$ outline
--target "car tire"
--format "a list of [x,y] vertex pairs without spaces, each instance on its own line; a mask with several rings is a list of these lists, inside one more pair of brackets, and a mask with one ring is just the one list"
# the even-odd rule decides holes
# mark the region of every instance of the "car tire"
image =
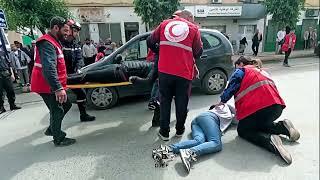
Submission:
[[111,87],[98,87],[100,88],[95,88],[89,89],[87,93],[87,97],[88,105],[94,108],[95,109],[102,110],[109,109],[116,105],[118,101],[118,94],[115,88]]
[[202,89],[206,94],[211,95],[219,94],[225,89],[227,82],[227,78],[226,74],[222,71],[218,69],[211,69],[213,70],[208,71],[202,80]]

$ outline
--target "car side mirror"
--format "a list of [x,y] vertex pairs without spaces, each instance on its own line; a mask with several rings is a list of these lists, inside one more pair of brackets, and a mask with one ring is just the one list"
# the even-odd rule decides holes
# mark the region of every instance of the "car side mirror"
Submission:
[[115,64],[120,64],[122,60],[123,59],[121,54],[117,54],[119,55],[116,55],[115,59],[114,63],[115,61]]

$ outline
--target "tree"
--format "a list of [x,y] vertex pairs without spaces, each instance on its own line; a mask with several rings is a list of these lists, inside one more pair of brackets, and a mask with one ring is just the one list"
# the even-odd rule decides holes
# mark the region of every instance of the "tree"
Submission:
[[153,28],[156,26],[165,19],[169,18],[178,8],[180,4],[178,0],[135,0],[133,1],[134,5],[134,10],[141,18],[143,22],[147,24],[148,27]]
[[34,40],[33,30],[37,27],[43,34],[47,33],[45,31],[50,25],[50,21],[52,17],[56,16],[60,16],[66,18],[70,17],[70,14],[63,0],[0,0],[0,6],[4,8],[8,19],[9,29],[14,30],[29,28],[30,32],[29,36]]
[[300,10],[302,10],[304,6],[305,0],[265,0],[265,4],[267,9],[267,12],[272,15],[272,21],[279,27],[284,27],[286,26],[295,27],[297,22],[298,22],[300,13]]

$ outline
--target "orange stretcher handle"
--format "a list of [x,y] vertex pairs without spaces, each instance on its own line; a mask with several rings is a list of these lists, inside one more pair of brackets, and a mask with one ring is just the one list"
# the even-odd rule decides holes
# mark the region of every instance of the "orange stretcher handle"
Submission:
[[119,83],[91,83],[83,84],[71,85],[67,85],[67,88],[74,89],[89,88],[107,87],[121,86],[130,85],[133,83],[129,82],[121,82]]

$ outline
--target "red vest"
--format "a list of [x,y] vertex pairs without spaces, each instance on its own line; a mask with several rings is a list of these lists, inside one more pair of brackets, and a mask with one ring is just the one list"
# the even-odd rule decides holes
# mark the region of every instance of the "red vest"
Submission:
[[286,52],[291,48],[292,52],[294,48],[296,43],[296,35],[294,33],[290,33],[286,35],[284,39],[285,40],[283,45],[282,46],[282,50]]
[[177,17],[177,18],[166,20],[161,23],[160,28],[160,45],[159,62],[158,67],[160,72],[181,77],[189,80],[193,80],[194,70],[194,66],[195,62],[193,56],[193,52],[192,47],[194,38],[198,32],[198,27],[184,19]]
[[[32,92],[41,93],[52,93],[51,88],[47,81],[46,80],[43,75],[43,71],[41,62],[39,54],[39,52],[35,46],[35,61],[31,79],[31,90]],[[47,34],[45,34],[36,41],[39,42],[45,40],[49,42],[54,46],[56,50],[57,60],[57,70],[59,82],[60,82],[64,89],[66,89],[67,81],[67,76],[65,62],[64,58],[61,44],[54,39],[51,35]]]
[[237,120],[241,120],[254,113],[262,109],[275,104],[279,104],[285,106],[284,102],[280,96],[278,91],[272,79],[270,78],[268,73],[262,70],[258,69],[253,66],[245,66],[244,71],[245,69],[245,74],[240,87],[239,91],[234,96],[235,100],[235,104],[237,112],[236,113]]

